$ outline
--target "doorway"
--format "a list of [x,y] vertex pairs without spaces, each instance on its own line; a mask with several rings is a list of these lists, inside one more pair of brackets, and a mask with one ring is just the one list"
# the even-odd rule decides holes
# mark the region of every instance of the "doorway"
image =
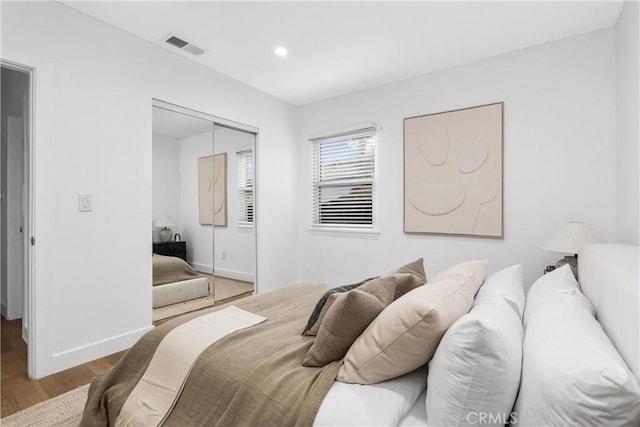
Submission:
[[153,293],[154,321],[202,308],[251,294],[256,291],[256,251],[255,164],[256,128],[157,100],[152,103],[153,120],[152,160]]
[[3,326],[10,322],[10,330],[21,332],[8,340],[3,339],[3,343],[9,342],[10,348],[26,361],[27,357],[29,337],[29,298],[30,264],[31,189],[30,185],[31,163],[30,159],[32,131],[32,69],[2,60],[0,64],[0,122],[0,292],[0,303]]

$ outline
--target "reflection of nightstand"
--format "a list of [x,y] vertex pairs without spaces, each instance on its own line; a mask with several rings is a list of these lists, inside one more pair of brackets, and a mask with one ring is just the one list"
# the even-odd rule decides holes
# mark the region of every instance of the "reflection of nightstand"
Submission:
[[175,242],[169,241],[171,242],[153,242],[153,252],[160,255],[180,257],[179,258],[183,259],[186,263],[187,259],[186,241]]

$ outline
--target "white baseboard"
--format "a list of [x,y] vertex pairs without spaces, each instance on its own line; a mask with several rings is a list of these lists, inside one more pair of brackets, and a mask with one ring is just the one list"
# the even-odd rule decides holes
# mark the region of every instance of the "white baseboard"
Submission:
[[216,277],[217,276],[238,280],[248,282],[254,282],[254,275],[250,273],[240,272],[226,269],[216,268],[214,273]]
[[53,373],[67,369],[129,348],[145,333],[154,328],[151,324],[150,326],[142,328],[120,335],[93,343],[81,347],[54,354],[52,358],[53,362]]
[[211,274],[213,274],[213,269],[211,265],[200,264],[198,263],[194,262],[190,263],[193,268],[200,272]]
[[254,275],[251,273],[242,272],[226,269],[216,268],[214,273],[211,265],[207,265],[196,263],[191,263],[193,268],[200,272],[211,274],[222,277],[243,281],[250,282],[254,282]]
[[21,311],[22,310],[14,310],[16,309],[11,310],[6,304],[7,303],[2,302],[1,305],[0,309],[2,314],[6,320],[13,320],[20,319],[22,318]]

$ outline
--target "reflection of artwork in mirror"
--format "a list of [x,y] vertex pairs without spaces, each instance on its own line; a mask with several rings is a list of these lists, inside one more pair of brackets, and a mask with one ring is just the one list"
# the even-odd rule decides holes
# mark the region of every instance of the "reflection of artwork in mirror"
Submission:
[[198,159],[198,183],[199,205],[199,222],[204,225],[211,224],[218,226],[227,226],[226,187],[226,153],[222,153],[214,156],[203,157]]
[[502,148],[503,142],[502,125],[503,103],[489,105],[404,119],[405,181],[405,199],[404,216],[405,232],[422,233],[456,234],[489,237],[502,237]]

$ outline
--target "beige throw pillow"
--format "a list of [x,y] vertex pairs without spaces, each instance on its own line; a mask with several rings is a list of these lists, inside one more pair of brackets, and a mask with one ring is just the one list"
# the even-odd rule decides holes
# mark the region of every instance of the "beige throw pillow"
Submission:
[[336,380],[349,383],[373,384],[400,376],[420,367],[431,359],[444,333],[455,321],[469,311],[475,295],[486,276],[487,259],[459,264],[437,275],[428,285],[419,287],[406,294],[385,308],[354,343],[345,355],[344,362]]
[[397,277],[389,276],[370,281],[357,288],[345,293],[336,294],[333,304],[328,308],[325,316],[320,326],[315,340],[308,352],[303,362],[303,366],[317,367],[325,365],[333,361],[341,359],[355,340],[386,306],[392,302],[396,287]]

